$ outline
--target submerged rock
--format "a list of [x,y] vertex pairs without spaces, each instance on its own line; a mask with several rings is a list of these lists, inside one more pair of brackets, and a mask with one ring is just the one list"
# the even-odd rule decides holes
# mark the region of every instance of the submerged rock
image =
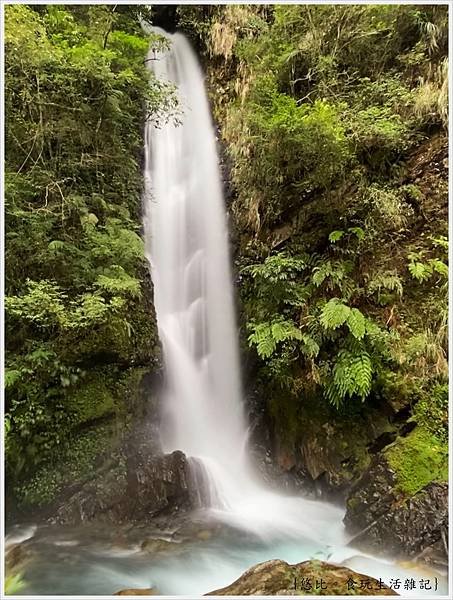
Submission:
[[280,595],[284,596],[317,595],[399,595],[381,582],[371,577],[356,572],[345,567],[332,565],[328,563],[319,561],[307,561],[292,565],[280,560],[271,560],[256,565],[249,569],[238,579],[229,586],[211,592],[205,595]]
[[172,541],[161,538],[151,538],[143,541],[140,547],[141,551],[151,555],[158,554],[171,554],[175,552],[179,552],[185,549],[185,545],[181,542]]
[[9,545],[5,549],[5,567],[7,571],[11,571],[16,569],[25,561],[29,558],[29,553],[23,543],[17,543]]

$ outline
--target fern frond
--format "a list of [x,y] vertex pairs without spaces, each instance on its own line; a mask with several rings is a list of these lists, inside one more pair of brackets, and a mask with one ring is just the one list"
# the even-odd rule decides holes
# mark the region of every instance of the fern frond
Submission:
[[302,340],[302,333],[291,320],[278,319],[271,322],[261,323],[257,325],[253,325],[253,333],[249,335],[248,340],[250,345],[255,345],[258,353],[261,358],[268,358],[276,351],[277,344],[289,340]]
[[320,319],[322,326],[326,329],[336,329],[345,323],[350,315],[351,309],[337,298],[332,298],[323,307]]
[[361,311],[356,308],[352,308],[347,319],[347,325],[352,334],[355,338],[360,340],[364,337],[366,330],[366,321],[365,317]]
[[334,243],[342,238],[344,234],[344,231],[340,230],[334,230],[336,231],[332,231],[329,235],[329,241],[333,243]]
[[429,268],[426,264],[419,262],[409,262],[408,269],[413,278],[417,279],[417,281],[421,282],[425,281],[430,278],[431,273]]
[[276,342],[272,334],[271,324],[267,323],[262,323],[255,326],[253,333],[249,335],[248,340],[250,346],[255,345],[259,356],[262,358],[267,358],[271,356],[276,347]]
[[296,327],[292,321],[276,321],[271,326],[272,335],[277,342],[283,341],[287,339],[299,339],[300,341],[302,335],[300,330]]
[[303,355],[304,354],[310,358],[314,358],[319,354],[320,348],[318,344],[311,336],[307,334],[303,334],[301,338],[303,343],[302,348]]

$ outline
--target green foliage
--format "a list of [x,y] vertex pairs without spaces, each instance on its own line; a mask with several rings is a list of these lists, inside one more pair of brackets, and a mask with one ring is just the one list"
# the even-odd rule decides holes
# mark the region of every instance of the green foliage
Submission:
[[[215,109],[232,161],[232,180],[236,196],[232,211],[243,240],[253,240],[241,251],[241,295],[250,346],[255,348],[261,360],[260,375],[265,386],[277,384],[297,398],[321,391],[340,412],[356,402],[391,393],[390,388],[406,395],[421,387],[430,389],[445,376],[446,334],[446,315],[445,285],[447,270],[444,212],[441,193],[426,193],[432,183],[424,180],[425,161],[441,162],[438,143],[419,145],[444,123],[445,96],[443,67],[447,53],[447,13],[444,7],[381,6],[323,6],[285,5],[262,8],[217,9],[204,16],[211,22],[206,44],[210,55],[222,56],[229,68],[211,67],[218,100]],[[272,330],[283,323],[286,335],[278,342]]]
[[[278,6],[242,9],[217,9],[208,16],[211,22],[210,39],[206,42],[211,53],[223,55],[227,61],[235,61],[237,77],[234,85],[223,79],[219,85],[221,100],[217,109],[225,126],[223,130],[233,161],[233,180],[239,196],[233,207],[244,226],[256,231],[279,224],[289,212],[301,210],[308,198],[339,187],[353,169],[367,176],[367,185],[379,185],[421,139],[423,126],[434,123],[445,123],[446,95],[447,13],[443,7],[377,6]],[[398,186],[392,183],[385,190],[384,209],[394,205]],[[435,47],[426,31],[436,31],[438,36]],[[417,78],[421,82],[418,90],[413,84]]]
[[444,384],[438,384],[432,390],[424,391],[421,397],[418,401],[415,408],[415,419],[419,425],[438,438],[444,443],[448,444],[448,385]]
[[107,452],[111,453],[116,435],[115,428],[107,425],[92,427],[78,435],[76,439],[62,442],[58,455],[52,460],[44,463],[29,477],[24,479],[17,484],[14,490],[21,508],[46,506],[52,502],[62,490],[75,481],[85,481],[91,478],[100,462]]
[[[276,221],[284,210],[293,205],[303,193],[319,187],[327,187],[344,171],[349,159],[349,148],[335,107],[323,100],[317,100],[312,104],[299,104],[292,98],[278,91],[275,81],[267,74],[257,79],[246,109],[242,106],[232,118],[237,120],[237,126],[248,130],[247,149],[232,146],[235,162],[235,182],[240,189],[253,187],[253,196],[258,199],[257,209],[263,217],[263,222],[270,223]],[[254,159],[255,168],[250,173],[249,164],[251,155]]]
[[333,378],[326,390],[326,395],[330,402],[336,406],[338,406],[348,397],[358,396],[362,401],[370,394],[372,382],[373,366],[370,356],[366,351],[358,352],[353,352],[346,350],[341,350],[338,356],[333,369]]
[[[158,339],[150,305],[151,291],[139,225],[142,188],[141,164],[141,127],[146,118],[157,122],[178,117],[175,90],[157,81],[146,68],[144,59],[150,43],[158,49],[169,44],[159,36],[144,36],[138,17],[149,18],[149,11],[143,7],[109,6],[42,6],[11,5],[5,9],[5,108],[6,112],[5,211],[6,366],[7,462],[9,476],[16,478],[35,468],[58,448],[80,421],[99,416],[114,407],[102,389],[97,389],[92,377],[97,377],[96,364],[128,365],[153,362]],[[77,415],[75,396],[76,387],[85,416]],[[81,400],[89,381],[94,388]]]
[[[250,345],[255,345],[259,356],[263,358],[267,358],[271,356],[275,350],[278,343],[290,340],[302,340],[302,332],[296,327],[292,321],[277,320],[270,323],[263,323],[256,325],[251,325],[250,328],[252,331],[248,338]],[[310,346],[313,351],[313,344]]]
[[357,153],[362,153],[365,159],[375,168],[382,164],[385,168],[388,163],[410,147],[413,134],[410,128],[401,117],[388,107],[372,106],[363,110],[353,112],[347,118],[350,125],[351,137]]
[[435,275],[439,278],[445,279],[448,278],[448,266],[441,260],[437,258],[429,259],[425,262],[421,262],[423,255],[422,251],[418,253],[410,253],[408,257],[409,258],[408,269],[412,277],[420,283],[422,283],[430,279]]
[[335,329],[344,324],[350,315],[351,309],[342,303],[337,298],[333,298],[327,302],[323,308],[321,313],[320,322],[325,329]]
[[26,587],[26,583],[23,578],[23,576],[19,573],[14,574],[6,575],[5,579],[4,592],[7,595],[13,595],[18,594]]
[[401,298],[403,294],[403,285],[402,280],[395,270],[391,271],[379,272],[370,276],[367,285],[367,290],[369,294],[375,296],[378,303],[381,304],[387,304],[393,301],[397,298]]
[[[279,382],[281,386],[295,389],[297,378],[296,374],[298,364],[305,364],[316,384],[320,384],[328,401],[339,409],[347,399],[356,398],[363,401],[370,395],[374,381],[381,370],[383,361],[389,360],[389,337],[374,321],[367,318],[361,310],[336,297],[322,301],[326,293],[330,294],[332,289],[343,291],[349,286],[344,272],[352,273],[353,263],[337,260],[334,267],[331,261],[319,263],[316,257],[299,256],[289,257],[283,253],[267,257],[262,264],[251,265],[243,269],[242,273],[251,276],[252,282],[248,283],[246,309],[255,319],[258,314],[262,320],[248,322],[249,331],[248,342],[251,347],[255,347],[259,356],[265,362],[267,376]],[[299,296],[300,302],[292,301],[296,291],[304,290],[304,294]]]

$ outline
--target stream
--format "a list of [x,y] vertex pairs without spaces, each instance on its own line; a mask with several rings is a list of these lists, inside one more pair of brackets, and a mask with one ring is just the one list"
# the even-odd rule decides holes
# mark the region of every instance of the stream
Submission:
[[292,538],[287,536],[269,535],[263,537],[221,524],[195,512],[191,520],[183,522],[177,530],[171,526],[159,529],[149,526],[94,526],[84,527],[42,526],[16,526],[7,534],[6,545],[21,541],[25,556],[23,571],[25,586],[19,593],[23,595],[111,595],[125,588],[154,588],[162,595],[200,596],[232,583],[248,568],[262,561],[278,558],[291,564],[310,559],[327,560],[331,563],[341,564],[389,584],[391,579],[400,578],[402,588],[406,579],[429,578],[434,586],[434,578],[439,579],[437,592],[417,588],[413,590],[398,589],[398,594],[405,597],[418,597],[447,594],[448,581],[445,575],[412,563],[396,563],[391,560],[371,556],[345,545],[344,533],[340,525],[342,512],[339,508],[317,502],[316,506],[330,515],[330,521],[323,524],[324,539]]

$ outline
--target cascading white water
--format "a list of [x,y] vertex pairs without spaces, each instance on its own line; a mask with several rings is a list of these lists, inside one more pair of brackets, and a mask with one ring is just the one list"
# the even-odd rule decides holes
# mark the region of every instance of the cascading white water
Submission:
[[170,35],[161,30],[153,29],[171,40],[171,50],[156,54],[150,50],[148,65],[158,79],[177,87],[183,114],[181,124],[170,122],[159,127],[148,122],[145,134],[145,234],[147,255],[150,261],[159,334],[162,342],[168,387],[163,441],[166,451],[181,450],[204,466],[211,482],[211,510],[218,518],[265,536],[280,535],[339,541],[342,537],[341,510],[329,505],[268,492],[258,481],[249,463],[247,451],[247,428],[242,401],[227,230],[214,130],[204,86],[203,76],[195,54],[184,36],[180,34]]
[[242,404],[227,230],[214,131],[204,87],[203,75],[189,43],[183,35],[171,35],[172,50],[156,55],[150,51],[149,63],[156,77],[177,87],[182,110],[182,124],[168,123],[160,128],[148,123],[145,140],[147,193],[145,199],[145,221],[147,252],[151,266],[159,334],[162,342],[168,383],[167,412],[163,441],[166,450],[180,449],[190,456],[201,460],[214,479],[221,502],[226,505],[234,494],[241,477],[249,478],[245,448],[247,433]]

